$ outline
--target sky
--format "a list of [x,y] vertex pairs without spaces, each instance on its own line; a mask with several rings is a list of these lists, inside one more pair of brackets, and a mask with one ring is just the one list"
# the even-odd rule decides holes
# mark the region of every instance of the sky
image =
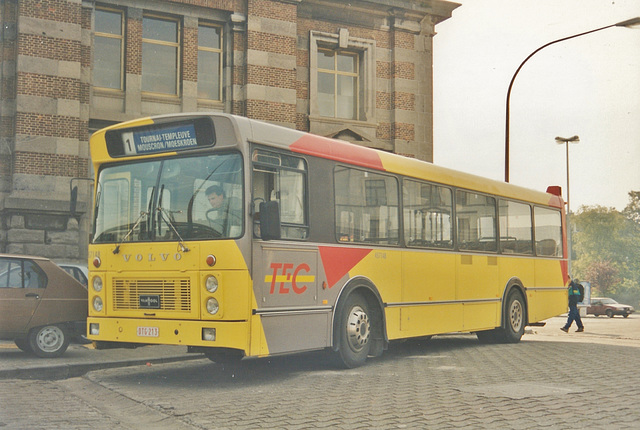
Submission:
[[[556,143],[555,137],[579,136],[580,142],[569,144],[570,209],[575,212],[583,205],[613,207],[621,211],[629,202],[628,191],[640,191],[640,27],[630,28],[614,27],[547,46],[529,59],[517,75],[510,95],[510,183],[544,191],[550,185],[561,185],[565,199],[567,185],[566,145]],[[520,64],[535,50],[549,42],[640,16],[640,0],[457,0],[462,5],[454,10],[451,18],[437,25],[434,42],[434,164],[504,181],[506,95],[509,83]]]

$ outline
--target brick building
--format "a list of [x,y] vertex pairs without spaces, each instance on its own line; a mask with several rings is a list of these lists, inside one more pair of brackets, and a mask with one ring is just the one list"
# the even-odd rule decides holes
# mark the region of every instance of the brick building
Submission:
[[[432,161],[432,42],[436,24],[450,17],[457,4],[439,0],[107,0],[0,0],[0,84],[0,252],[43,255],[59,260],[86,261],[86,248],[90,231],[90,191],[89,134],[112,123],[153,114],[201,111],[218,111],[237,114],[426,160]],[[69,216],[70,182],[79,186],[79,216]]]

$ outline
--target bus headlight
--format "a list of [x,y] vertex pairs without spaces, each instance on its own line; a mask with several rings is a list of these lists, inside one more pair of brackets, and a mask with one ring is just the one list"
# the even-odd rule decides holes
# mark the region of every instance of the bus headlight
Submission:
[[211,315],[215,315],[219,310],[219,305],[218,301],[214,298],[209,298],[206,304],[207,310]]
[[100,276],[97,276],[93,278],[93,287],[94,291],[99,292],[102,290],[103,285],[102,280]]
[[205,281],[205,285],[206,289],[209,293],[213,293],[217,291],[218,287],[218,281],[216,277],[214,276],[208,276]]
[[102,299],[98,296],[95,296],[92,301],[92,305],[94,310],[97,312],[101,312],[103,309],[103,303]]

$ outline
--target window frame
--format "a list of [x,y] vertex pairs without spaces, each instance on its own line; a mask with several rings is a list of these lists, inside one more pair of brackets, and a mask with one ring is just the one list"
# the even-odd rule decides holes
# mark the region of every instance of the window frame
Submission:
[[[402,219],[403,225],[402,229],[403,233],[402,239],[405,247],[409,249],[428,249],[448,251],[454,251],[457,242],[456,237],[456,227],[455,196],[456,190],[454,187],[442,184],[427,181],[411,177],[404,177],[402,181]],[[449,245],[437,246],[410,244],[408,232],[408,228],[405,217],[405,212],[407,208],[405,197],[405,190],[409,190],[407,184],[408,182],[420,185],[428,185],[432,188],[448,190],[450,199],[448,207],[450,211],[449,216],[449,235],[450,233]]]
[[[255,176],[256,172],[261,172],[265,174],[269,174],[273,173],[275,179],[280,177],[279,172],[284,171],[299,173],[302,177],[303,185],[304,201],[302,202],[303,218],[303,224],[281,221],[281,239],[295,241],[308,241],[311,233],[310,218],[309,195],[309,164],[307,159],[299,155],[280,151],[274,148],[261,146],[251,146],[251,194],[252,204],[251,211],[254,217],[253,222],[253,237],[256,239],[261,239],[259,232],[260,220],[255,217],[259,210],[258,204],[264,199],[255,196]],[[296,159],[303,163],[304,169],[287,166],[283,166],[280,157],[287,157],[292,159]],[[290,228],[292,232],[297,229],[305,232],[304,237],[293,237],[287,233]],[[278,159],[279,163],[277,164],[259,160],[260,154],[266,158],[270,157],[274,160]],[[278,202],[281,218],[282,216],[282,200],[278,198]],[[272,191],[276,191],[275,184]]]
[[[563,235],[566,234],[563,230],[563,214],[561,210],[545,206],[533,205],[532,218],[533,216],[533,230],[534,252],[535,257],[561,259],[565,258],[563,245],[564,241]],[[556,250],[560,252],[553,255],[550,255],[540,252],[538,234],[538,225],[536,221],[536,210],[541,210],[556,213],[560,219],[560,224],[556,226],[560,228],[559,249],[556,243]]]
[[[217,85],[218,87],[218,98],[216,99],[204,98],[199,96],[199,89],[197,89],[197,98],[199,101],[212,102],[223,102],[223,82],[224,60],[224,45],[225,41],[224,36],[224,26],[213,22],[205,21],[198,21],[198,36],[200,35],[200,28],[203,27],[216,28],[219,30],[220,40],[219,48],[211,48],[200,45],[200,38],[198,37],[198,46],[197,44],[198,58],[201,51],[206,52],[210,52],[219,54],[219,73]],[[198,60],[198,70],[200,66],[200,62]],[[200,79],[198,75],[198,84],[199,86]]]
[[[363,169],[353,165],[347,165],[338,163],[333,166],[333,186],[334,206],[333,210],[334,226],[334,240],[340,244],[353,244],[370,245],[373,243],[379,247],[402,247],[403,228],[402,219],[402,198],[400,185],[401,181],[398,176],[384,173],[380,171]],[[367,239],[361,240],[352,234],[345,235],[341,228],[342,224],[341,220],[342,214],[338,212],[340,206],[337,202],[337,195],[336,191],[340,185],[336,178],[337,178],[338,169],[347,170],[363,173],[365,178],[369,175],[377,176],[368,180],[376,181],[383,179],[387,184],[387,180],[392,180],[394,183],[396,205],[388,204],[390,193],[385,193],[385,204],[368,205],[366,193],[367,182],[363,182],[362,187],[363,198],[361,208],[371,208],[375,207],[379,208],[383,206],[391,208],[395,207],[396,211],[395,218],[396,236],[394,237],[388,234],[391,230],[387,231],[387,236],[383,238],[375,238],[370,235]],[[358,230],[355,227],[352,233]],[[372,239],[380,239],[377,241]],[[351,221],[356,221],[355,218]]]
[[[531,257],[535,256],[534,221],[534,212],[533,205],[529,203],[501,197],[497,196],[498,212],[498,232],[499,248],[500,254],[510,256],[510,255],[525,256]],[[530,247],[526,250],[530,252],[518,252],[518,249],[523,249],[518,247],[517,243],[518,239],[516,239],[516,245],[513,252],[505,252],[505,243],[508,242],[503,240],[502,232],[503,226],[502,219],[503,219],[501,208],[502,207],[501,202],[516,204],[527,207],[529,210],[529,223],[530,237],[529,241],[531,242]],[[508,215],[507,214],[504,218],[507,219]],[[506,225],[504,228],[508,228]],[[505,232],[509,234],[509,231]]]
[[[309,36],[309,115],[311,131],[317,134],[326,135],[326,127],[333,128],[337,125],[344,127],[345,122],[355,126],[363,128],[362,132],[375,134],[377,123],[375,119],[376,75],[375,60],[376,40],[351,37],[347,29],[341,28],[337,34],[317,31],[310,31]],[[335,117],[321,116],[318,101],[318,50],[335,50],[347,52],[358,55],[359,70],[358,107],[356,119],[352,120]]]
[[[321,108],[319,98],[318,101],[318,114],[324,117],[339,120],[351,120],[355,121],[359,120],[360,114],[360,108],[362,96],[361,77],[360,71],[362,67],[361,62],[360,54],[356,52],[342,49],[333,49],[325,47],[319,47],[316,56],[323,52],[329,52],[333,54],[333,69],[322,68],[318,65],[317,71],[318,75],[318,82],[320,81],[319,76],[323,73],[334,77],[332,94],[333,100],[333,116],[323,115],[320,112]],[[353,95],[354,117],[340,117],[338,111],[339,102],[338,85],[338,81],[341,76],[355,78],[355,94]],[[340,71],[338,67],[339,56],[352,57],[355,61],[355,72]],[[317,88],[318,95],[320,93],[319,88]]]
[[[154,13],[144,13],[142,19],[142,23],[141,40],[142,46],[140,54],[141,74],[141,93],[145,95],[150,95],[164,97],[181,97],[181,86],[180,84],[182,72],[182,63],[181,59],[182,49],[182,19],[179,17]],[[145,76],[144,69],[144,47],[145,43],[155,45],[176,47],[176,58],[175,69],[176,73],[175,88],[175,93],[170,93],[145,90],[144,87]],[[144,38],[144,19],[151,19],[161,21],[176,22],[176,42],[170,42],[153,39]]]
[[[500,197],[498,195],[490,194],[474,190],[461,188],[454,188],[454,203],[455,225],[454,229],[455,239],[455,250],[458,252],[482,253],[487,254],[496,255],[500,254],[499,247],[499,224],[498,201]],[[461,247],[462,242],[460,238],[460,220],[458,206],[460,205],[473,206],[468,204],[466,197],[464,203],[461,202],[462,198],[459,198],[459,193],[463,193],[481,196],[493,199],[493,206],[486,205],[483,207],[493,207],[493,239],[494,249],[474,249],[466,247]],[[478,236],[478,244],[481,244],[482,237]],[[470,225],[469,231],[473,231],[472,226]],[[482,217],[478,217],[479,221]]]
[[92,86],[103,91],[121,92],[125,90],[125,54],[126,32],[126,27],[125,23],[126,19],[125,11],[121,9],[100,5],[96,5],[95,8],[96,12],[101,11],[120,14],[120,36],[109,33],[105,33],[97,31],[94,25],[94,57],[92,63],[92,71],[95,67],[95,38],[100,37],[111,39],[120,39],[120,71],[119,88],[113,88],[96,85],[94,80],[92,78]]

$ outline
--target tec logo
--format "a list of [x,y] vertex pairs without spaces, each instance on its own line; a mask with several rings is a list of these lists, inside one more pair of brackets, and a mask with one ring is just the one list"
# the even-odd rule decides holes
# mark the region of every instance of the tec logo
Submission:
[[294,293],[301,294],[307,290],[305,283],[311,283],[315,281],[315,275],[308,275],[310,268],[308,264],[302,263],[294,268],[294,264],[290,263],[271,263],[270,268],[273,274],[265,276],[265,282],[270,284],[270,294],[276,293],[276,284],[279,283],[278,294],[290,294],[289,284]]

